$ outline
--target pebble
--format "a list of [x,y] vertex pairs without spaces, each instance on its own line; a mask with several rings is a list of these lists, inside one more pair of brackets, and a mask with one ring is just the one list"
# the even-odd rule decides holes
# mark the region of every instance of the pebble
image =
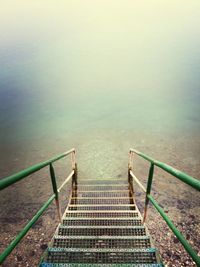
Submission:
[[22,256],[18,255],[17,256],[17,261],[22,261],[23,260]]
[[175,244],[179,243],[179,240],[175,237],[174,236],[173,241]]
[[47,249],[48,245],[46,244],[41,244],[40,248],[43,250]]
[[36,251],[34,250],[32,250],[29,255],[32,257],[35,256],[36,252],[35,254]]

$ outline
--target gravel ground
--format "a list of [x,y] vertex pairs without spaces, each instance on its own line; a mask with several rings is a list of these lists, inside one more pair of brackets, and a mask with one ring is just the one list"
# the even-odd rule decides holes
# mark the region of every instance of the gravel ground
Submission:
[[[191,267],[196,265],[189,256],[173,233],[169,230],[168,226],[161,220],[159,215],[155,214],[151,214],[148,222],[148,228],[163,260],[165,265],[165,266],[176,267]],[[191,214],[184,222],[180,221],[174,222],[180,231],[187,239],[192,246],[198,253],[200,257],[200,241],[199,236],[200,230],[199,219]]]

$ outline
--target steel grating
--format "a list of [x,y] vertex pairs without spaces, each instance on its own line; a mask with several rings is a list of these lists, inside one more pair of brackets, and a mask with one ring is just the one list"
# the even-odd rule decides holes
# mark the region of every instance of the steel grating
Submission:
[[93,191],[91,192],[89,191],[73,191],[72,194],[73,197],[81,197],[92,198],[111,197],[131,197],[131,193],[127,190],[120,190],[116,191],[111,191],[107,192],[103,191],[95,191],[97,192]]
[[63,225],[68,226],[106,226],[131,226],[142,225],[141,219],[134,219],[136,220],[130,219],[109,219],[108,218],[92,219],[90,218],[81,220],[77,220],[77,218],[72,219],[74,220],[64,219],[63,221]]
[[108,185],[119,184],[128,185],[128,180],[126,179],[98,179],[100,180],[96,179],[84,179],[82,180],[78,180],[77,185],[100,185],[104,184]]
[[135,263],[129,264],[76,264],[78,263],[74,264],[67,263],[69,264],[57,263],[50,263],[44,262],[39,266],[42,267],[164,267],[164,265],[162,264],[144,264],[133,264]]
[[66,219],[68,217],[77,217],[94,218],[98,218],[105,217],[109,218],[118,217],[118,218],[123,217],[138,217],[138,212],[134,211],[126,211],[121,212],[119,211],[115,212],[111,211],[107,212],[105,211],[101,212],[87,211],[82,212],[72,211],[67,211],[65,215]]
[[155,249],[152,248],[148,249],[92,249],[76,249],[56,248],[48,248],[48,256],[47,261],[57,263],[94,263],[156,263]]
[[126,198],[72,198],[71,200],[71,204],[78,204],[76,205],[85,204],[95,204],[97,205],[102,204],[106,204],[110,205],[115,204],[133,204],[133,199],[128,197],[124,197]]
[[91,227],[85,226],[77,226],[79,227],[73,226],[65,226],[61,225],[58,230],[58,234],[61,235],[69,235],[74,236],[72,235],[97,236],[101,236],[105,235],[114,236],[128,236],[130,235],[135,236],[139,236],[146,235],[146,231],[144,226],[125,226],[127,227],[121,226],[116,227],[114,226],[110,226],[105,228],[104,226],[100,227],[101,226],[89,226]]
[[76,211],[81,210],[111,210],[115,211],[120,210],[135,210],[135,205],[133,204],[124,204],[118,205],[120,204],[114,204],[110,205],[106,204],[105,205],[101,204],[102,205],[68,205],[68,210],[78,210]]
[[129,188],[129,186],[128,185],[120,184],[122,185],[118,184],[120,185],[81,185],[73,186],[73,190],[88,191],[102,191],[119,190],[128,190]]
[[79,236],[75,238],[76,237],[62,236],[56,236],[54,239],[53,247],[66,248],[138,248],[136,249],[143,248],[149,248],[150,246],[150,238],[147,236],[135,237],[119,237],[113,236],[115,237],[109,236],[98,237],[94,236]]

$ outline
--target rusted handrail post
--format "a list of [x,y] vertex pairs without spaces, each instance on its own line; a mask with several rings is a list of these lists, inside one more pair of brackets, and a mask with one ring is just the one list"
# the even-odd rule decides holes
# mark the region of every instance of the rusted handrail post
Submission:
[[129,152],[129,156],[128,169],[128,179],[129,183],[131,178],[132,178],[130,174],[130,171],[134,170],[133,169],[133,151],[130,150]]
[[72,179],[72,185],[73,183],[77,184],[77,173],[78,175],[77,171],[78,172],[77,168],[76,157],[75,156],[76,154],[75,150],[74,150],[71,155],[72,168],[74,171],[74,173]]
[[147,185],[146,194],[145,205],[144,212],[143,223],[145,223],[147,215],[147,211],[149,200],[148,195],[150,195],[152,182],[153,178],[154,170],[154,163],[151,163],[149,170],[148,180]]
[[55,173],[52,163],[49,164],[50,170],[50,174],[52,183],[53,191],[55,195],[55,201],[57,209],[59,221],[61,222],[61,218],[62,218],[60,206],[59,200],[59,196],[58,193],[56,180]]
[[76,162],[75,157],[75,150],[73,150],[71,154],[71,160],[72,168],[74,171]]

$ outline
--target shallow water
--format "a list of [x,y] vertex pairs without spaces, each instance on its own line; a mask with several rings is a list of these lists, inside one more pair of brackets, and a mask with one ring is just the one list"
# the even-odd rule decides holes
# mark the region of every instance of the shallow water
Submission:
[[[7,156],[13,160],[10,150],[16,150],[15,145],[20,146],[27,153],[26,148],[23,144],[27,142],[46,151],[46,140],[50,140],[55,144],[64,139],[70,141],[72,135],[77,140],[84,136],[89,136],[91,131],[95,130],[120,132],[122,142],[124,132],[141,133],[145,132],[167,136],[170,134],[191,136],[199,134],[200,127],[199,112],[200,91],[199,86],[199,75],[200,67],[199,63],[200,47],[199,29],[200,19],[200,5],[198,0],[191,3],[183,3],[179,1],[170,1],[161,4],[158,0],[147,3],[143,1],[132,3],[129,1],[87,1],[61,1],[60,5],[53,1],[49,4],[21,1],[16,4],[10,2],[4,3],[0,18],[0,33],[1,37],[0,52],[0,63],[1,67],[0,80],[0,139]],[[74,138],[69,143],[70,147],[74,145]]]

